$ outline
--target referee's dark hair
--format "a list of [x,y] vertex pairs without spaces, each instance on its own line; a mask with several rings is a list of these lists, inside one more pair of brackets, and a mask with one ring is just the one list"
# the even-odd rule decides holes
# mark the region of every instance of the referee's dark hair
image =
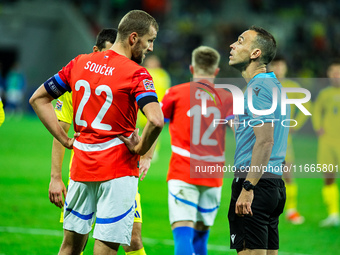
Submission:
[[252,26],[248,29],[257,32],[257,35],[255,39],[255,43],[254,48],[256,48],[256,47],[260,49],[262,53],[260,57],[260,62],[266,65],[270,63],[274,58],[276,54],[276,41],[272,34],[260,27],[256,26]]
[[96,44],[94,44],[98,47],[99,51],[103,50],[106,46],[106,41],[108,41],[113,44],[115,44],[114,43],[116,39],[117,33],[117,29],[111,28],[105,28],[104,30],[103,28],[97,36],[96,40]]

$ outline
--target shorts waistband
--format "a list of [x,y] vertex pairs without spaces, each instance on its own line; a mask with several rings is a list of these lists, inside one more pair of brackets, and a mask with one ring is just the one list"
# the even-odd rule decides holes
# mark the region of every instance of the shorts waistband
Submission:
[[[282,175],[273,174],[273,173],[266,172],[262,175],[261,179],[282,179]],[[237,169],[234,174],[235,178],[246,178],[248,173],[249,172],[240,171],[240,169]]]

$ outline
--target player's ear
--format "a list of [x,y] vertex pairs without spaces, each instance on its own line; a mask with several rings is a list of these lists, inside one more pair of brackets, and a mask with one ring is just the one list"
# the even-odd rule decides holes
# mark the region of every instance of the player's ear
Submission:
[[99,48],[95,45],[94,47],[93,45],[93,52],[99,52]]
[[192,75],[194,74],[194,69],[192,65],[191,66],[190,64],[189,69]]
[[220,70],[220,68],[216,68],[214,72],[214,76],[217,76]]
[[129,37],[129,43],[132,47],[138,40],[138,34],[136,32],[132,32]]
[[261,55],[262,51],[258,48],[256,48],[251,52],[250,59],[254,60],[258,59]]

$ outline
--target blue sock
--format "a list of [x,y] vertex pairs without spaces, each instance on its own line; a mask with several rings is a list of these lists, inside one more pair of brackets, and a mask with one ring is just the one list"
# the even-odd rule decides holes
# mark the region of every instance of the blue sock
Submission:
[[194,238],[193,242],[195,254],[198,255],[207,255],[207,248],[209,233],[210,232],[209,230],[205,231],[199,231],[195,229],[194,232]]
[[175,248],[175,255],[195,255],[193,244],[194,230],[193,228],[184,226],[182,227],[176,227],[176,228],[172,230],[174,238]]

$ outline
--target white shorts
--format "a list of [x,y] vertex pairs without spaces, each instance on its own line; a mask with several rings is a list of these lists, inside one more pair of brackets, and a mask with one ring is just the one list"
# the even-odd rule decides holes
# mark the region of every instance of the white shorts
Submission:
[[221,187],[211,187],[196,185],[189,184],[185,182],[178,180],[168,180],[168,188],[169,192],[168,194],[169,214],[170,224],[180,221],[192,221],[195,223],[201,221],[207,226],[212,226],[214,222],[218,209],[220,205],[221,195]]
[[135,206],[135,198],[137,190],[138,178],[131,176],[124,177],[102,182],[77,182],[70,180],[64,208],[64,219],[63,228],[81,234],[88,234],[91,230],[93,222],[96,221],[93,236],[96,239],[103,241],[118,243],[122,245],[130,245],[131,236],[134,218]]

